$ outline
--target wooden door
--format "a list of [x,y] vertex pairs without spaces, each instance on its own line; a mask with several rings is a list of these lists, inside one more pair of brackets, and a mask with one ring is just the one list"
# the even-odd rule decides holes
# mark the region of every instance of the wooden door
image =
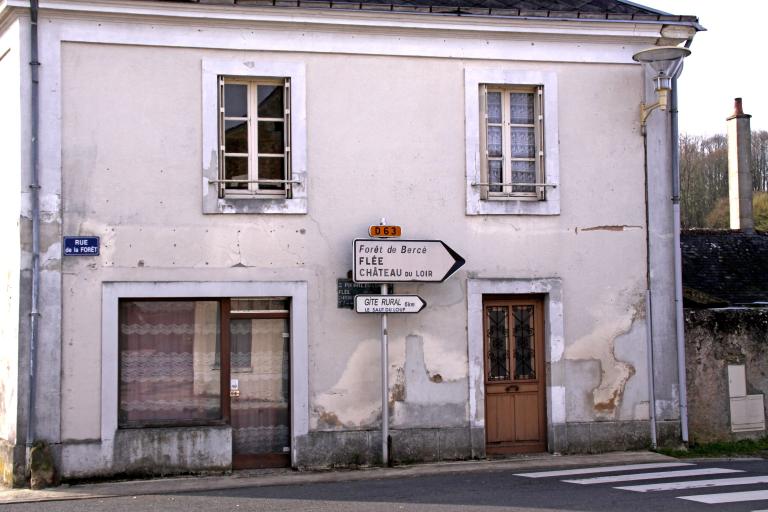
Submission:
[[485,297],[483,304],[485,375],[486,432],[486,452],[490,454],[537,452],[546,451],[546,434],[545,371],[543,343],[544,326],[542,300],[536,297],[524,298]]

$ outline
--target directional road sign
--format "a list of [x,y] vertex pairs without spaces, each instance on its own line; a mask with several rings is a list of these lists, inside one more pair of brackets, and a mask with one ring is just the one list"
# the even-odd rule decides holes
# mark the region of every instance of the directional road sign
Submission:
[[355,239],[353,243],[353,281],[360,282],[387,283],[392,282],[441,282],[457,271],[465,262],[462,257],[440,240],[398,240],[376,239]]
[[422,298],[417,295],[361,295],[355,295],[355,308],[357,313],[418,313],[426,306],[426,302]]

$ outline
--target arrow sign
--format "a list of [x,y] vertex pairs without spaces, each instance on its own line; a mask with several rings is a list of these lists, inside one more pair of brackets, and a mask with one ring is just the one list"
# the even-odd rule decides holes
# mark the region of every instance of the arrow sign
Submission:
[[426,302],[422,298],[417,295],[355,295],[355,308],[357,313],[418,313],[426,306]]
[[442,282],[457,271],[466,262],[461,256],[440,240],[401,240],[355,239],[353,243],[353,281],[358,282],[387,283],[392,282]]

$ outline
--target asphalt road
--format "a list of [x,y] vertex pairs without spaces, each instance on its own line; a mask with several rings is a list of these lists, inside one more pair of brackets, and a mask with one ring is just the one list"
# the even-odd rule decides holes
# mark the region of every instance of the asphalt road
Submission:
[[[699,511],[737,512],[748,511],[768,511],[768,496],[763,500],[708,504],[682,499],[687,496],[743,492],[768,491],[768,461],[751,459],[730,461],[695,461],[689,466],[614,470],[583,468],[584,474],[531,477],[530,472],[517,472],[508,469],[344,482],[312,483],[290,485],[124,497],[0,505],[2,511],[111,511],[116,512],[159,511],[178,512],[209,511],[280,511],[357,512],[398,511],[441,512],[490,510],[495,511],[632,511],[676,512]],[[615,488],[651,484],[698,486],[694,488],[642,492]],[[766,481],[744,485],[721,485],[724,478]],[[717,486],[689,483],[705,481],[719,481]],[[687,472],[671,478],[668,472]],[[663,473],[653,478],[645,477]]]

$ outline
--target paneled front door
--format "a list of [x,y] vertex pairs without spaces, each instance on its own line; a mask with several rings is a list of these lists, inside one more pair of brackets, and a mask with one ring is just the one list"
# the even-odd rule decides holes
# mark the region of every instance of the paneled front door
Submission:
[[541,452],[546,451],[545,369],[543,343],[544,326],[542,300],[536,297],[507,298],[488,296],[483,301],[484,329],[486,429],[486,452],[490,454]]
[[290,466],[290,430],[289,311],[289,300],[284,298],[255,298],[251,299],[231,299],[227,321],[230,351],[230,416],[233,440],[233,469]]

